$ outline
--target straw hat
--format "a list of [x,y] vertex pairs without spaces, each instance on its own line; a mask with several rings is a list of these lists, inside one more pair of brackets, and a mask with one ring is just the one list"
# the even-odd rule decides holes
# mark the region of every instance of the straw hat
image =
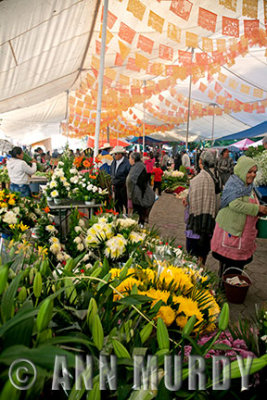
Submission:
[[101,146],[99,150],[103,150],[108,149],[114,147],[109,144],[111,143],[104,143],[102,147]]
[[111,152],[110,153],[110,154],[121,153],[125,153],[126,151],[124,147],[120,146],[115,146]]

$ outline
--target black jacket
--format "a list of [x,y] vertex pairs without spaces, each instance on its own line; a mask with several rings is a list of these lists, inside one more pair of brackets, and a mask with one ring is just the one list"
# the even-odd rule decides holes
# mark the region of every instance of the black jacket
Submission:
[[117,169],[116,174],[115,172],[116,166],[116,162],[114,159],[111,165],[111,173],[112,185],[117,186],[124,185],[131,166],[130,165],[128,158],[127,159],[124,155],[124,159]]

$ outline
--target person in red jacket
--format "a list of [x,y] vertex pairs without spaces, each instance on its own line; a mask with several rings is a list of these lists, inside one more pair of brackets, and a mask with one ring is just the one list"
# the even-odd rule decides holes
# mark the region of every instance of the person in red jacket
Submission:
[[163,171],[161,168],[159,163],[157,162],[155,165],[155,169],[154,167],[152,173],[154,176],[154,185],[153,189],[155,192],[158,187],[158,194],[160,197],[161,193],[161,186]]
[[[150,158],[144,158],[143,162],[144,162],[149,179],[149,183],[151,184],[151,177],[153,169],[155,163],[155,159],[152,152],[150,152],[149,157]],[[145,153],[144,154],[145,156]]]

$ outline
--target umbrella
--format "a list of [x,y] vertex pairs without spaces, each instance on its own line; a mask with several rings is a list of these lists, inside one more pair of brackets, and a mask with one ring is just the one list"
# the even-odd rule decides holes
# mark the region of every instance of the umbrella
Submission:
[[233,142],[233,146],[239,148],[241,150],[248,150],[246,149],[250,146],[248,145],[255,143],[251,140],[246,138],[247,139],[244,139],[238,142],[234,143]]
[[[132,144],[128,143],[126,140],[120,139],[112,138],[109,141],[109,145],[110,143],[111,147],[120,146],[126,147]],[[87,147],[95,148],[94,147],[94,142],[95,138],[90,136],[89,135],[87,143]],[[100,140],[99,143],[99,148],[103,146],[106,142],[107,144],[107,140]]]
[[253,144],[250,144],[249,147],[257,147],[261,145],[263,145],[263,140],[262,139],[256,142],[253,142]]
[[2,139],[0,139],[0,151],[3,153],[7,153],[12,150],[13,146],[14,147],[9,141]]

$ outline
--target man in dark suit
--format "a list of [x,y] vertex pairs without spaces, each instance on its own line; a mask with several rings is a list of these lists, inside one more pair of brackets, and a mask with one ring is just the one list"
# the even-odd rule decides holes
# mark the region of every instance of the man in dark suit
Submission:
[[131,166],[128,159],[125,155],[125,149],[121,146],[116,146],[109,154],[114,155],[114,159],[111,165],[111,169],[112,189],[114,194],[115,200],[115,207],[117,212],[122,213],[123,211],[123,205],[127,214],[127,200],[126,179],[128,174]]

